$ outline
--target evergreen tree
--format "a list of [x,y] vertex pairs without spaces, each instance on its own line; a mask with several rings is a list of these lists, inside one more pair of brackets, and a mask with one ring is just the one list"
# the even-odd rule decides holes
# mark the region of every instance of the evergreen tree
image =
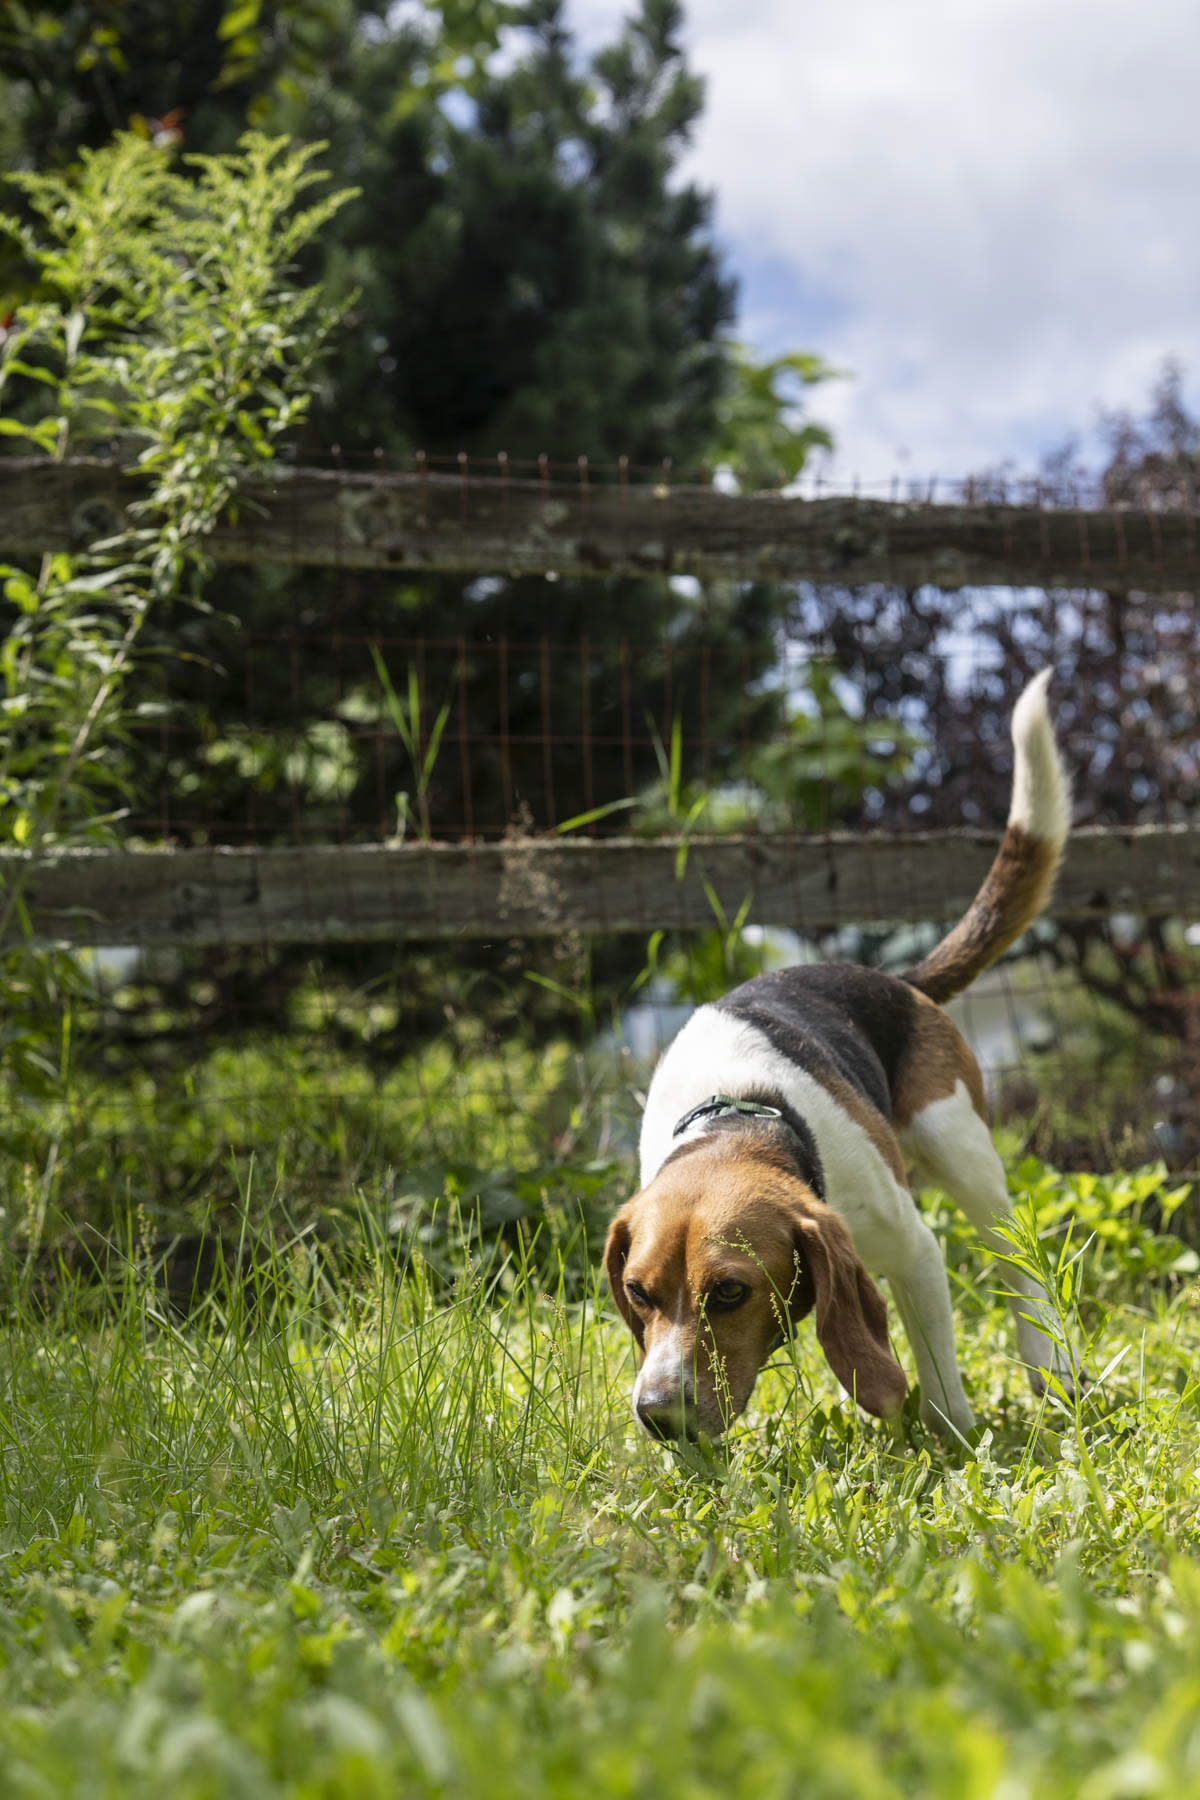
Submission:
[[[674,176],[702,98],[681,51],[676,0],[649,0],[586,77],[576,71],[558,0],[540,0],[518,38],[522,53],[499,75],[480,67],[452,96],[429,73],[444,45],[430,23],[365,26],[344,9],[317,68],[274,106],[281,123],[327,139],[334,176],[362,187],[324,246],[326,285],[360,295],[329,364],[307,449],[495,453],[527,458],[697,462],[717,432],[717,406],[729,376],[733,292],[710,238],[708,198]],[[393,796],[412,787],[408,755],[388,723],[367,639],[383,639],[392,676],[403,690],[412,652],[395,640],[433,639],[447,648],[423,654],[422,702],[429,719],[449,696],[455,709],[449,742],[467,736],[471,764],[443,755],[428,795],[435,833],[504,829],[515,813],[541,827],[644,786],[657,771],[651,726],[664,738],[681,707],[698,735],[703,711],[710,774],[718,775],[778,712],[778,693],[744,694],[772,656],[769,592],[711,594],[703,606],[660,581],[417,580],[359,573],[222,571],[210,620],[173,622],[193,654],[164,697],[216,760],[196,766],[155,733],[146,737],[146,814],[187,835],[291,834],[302,810],[307,828],[375,835],[395,822]],[[304,747],[350,717],[360,751],[357,780],[325,780],[326,759]],[[503,673],[494,647],[550,645],[552,702],[547,708],[543,651],[515,649]],[[698,670],[700,639],[727,678],[702,693]],[[593,651],[561,668],[558,648],[587,637]],[[295,654],[264,653],[264,642],[291,637]],[[254,735],[255,755],[235,754],[230,739]],[[631,759],[621,741],[632,729],[639,742]]]
[[[249,116],[307,139],[324,139],[335,186],[359,186],[305,277],[358,296],[330,360],[301,455],[324,449],[536,458],[693,465],[727,436],[721,409],[736,377],[728,338],[735,293],[711,238],[709,198],[677,174],[703,99],[683,54],[678,0],[645,0],[614,43],[581,71],[557,0],[516,7],[462,0],[398,14],[379,0],[295,0],[239,9],[222,0],[113,0],[110,39],[97,40],[98,0],[73,0],[58,30],[3,63],[28,160],[60,160],[135,115],[196,151],[225,147]],[[424,728],[450,708],[423,802],[432,834],[500,833],[516,819],[541,828],[646,788],[677,720],[695,760],[686,773],[715,781],[744,770],[747,747],[781,721],[783,690],[767,682],[779,596],[767,587],[723,587],[698,596],[659,581],[401,580],[383,573],[221,569],[210,584],[212,610],[163,621],[165,658],[146,669],[146,701],[158,704],[140,738],[141,797],[133,829],[183,842],[379,836],[397,825],[396,795],[414,790],[412,758],[391,723],[372,641],[400,695],[417,676]],[[503,67],[489,52],[506,31]]]

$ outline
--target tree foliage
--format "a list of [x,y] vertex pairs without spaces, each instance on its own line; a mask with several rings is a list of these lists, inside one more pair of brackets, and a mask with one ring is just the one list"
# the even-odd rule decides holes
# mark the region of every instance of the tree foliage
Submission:
[[[743,480],[791,478],[818,437],[797,410],[798,392],[824,372],[814,358],[759,364],[730,345],[735,291],[712,239],[709,197],[680,174],[703,96],[683,53],[677,0],[645,0],[607,48],[583,66],[555,0],[520,7],[469,0],[397,9],[354,1],[117,0],[105,13],[79,0],[24,39],[5,69],[23,135],[18,161],[61,164],[129,119],[149,142],[219,153],[253,115],[300,138],[323,137],[334,181],[352,180],[359,192],[304,255],[304,276],[349,307],[299,442],[301,451],[465,453],[657,465],[729,459]],[[699,594],[655,581],[402,580],[342,571],[223,571],[205,609],[150,618],[135,699],[132,826],[182,842],[388,834],[404,819],[427,836],[555,824],[613,799],[654,798],[654,740],[678,731],[701,749],[693,776],[720,784],[745,773],[748,746],[784,726],[786,688],[769,680],[782,596],[765,586],[716,586]],[[305,970],[295,956],[249,980],[237,958],[214,970],[214,1018],[234,993],[241,1019],[261,999],[266,1017]]]
[[718,408],[718,428],[709,453],[715,464],[728,469],[742,490],[755,491],[787,486],[800,474],[814,450],[831,450],[833,438],[826,428],[803,417],[803,400],[807,389],[837,374],[819,355],[797,352],[759,361],[746,347],[734,344],[730,378]]
[[[361,188],[325,236],[310,271],[333,295],[355,293],[307,432],[308,448],[491,454],[552,459],[694,464],[738,435],[724,402],[760,378],[745,357],[735,370],[728,338],[734,292],[710,237],[708,198],[677,175],[702,98],[681,50],[676,0],[649,0],[589,69],[580,68],[558,4],[538,0],[497,65],[485,53],[514,20],[511,7],[412,8],[402,16],[344,4],[324,37],[319,67],[291,75],[296,91],[271,101],[284,125],[328,137],[327,163]],[[700,599],[657,582],[402,581],[344,570],[333,573],[223,572],[220,607],[182,628],[190,658],[153,699],[168,708],[179,737],[146,732],[141,763],[145,814],[184,836],[292,834],[299,811],[310,830],[374,835],[393,827],[395,796],[413,791],[410,753],[392,731],[370,644],[379,639],[397,692],[409,693],[418,639],[436,644],[422,655],[420,706],[431,721],[453,696],[451,741],[468,739],[469,767],[447,749],[421,781],[430,832],[501,831],[520,816],[543,827],[654,779],[647,719],[666,732],[677,715],[713,743],[707,770],[717,779],[782,712],[778,688],[746,692],[771,662],[777,597],[766,588],[714,590]],[[795,469],[808,444],[770,365],[755,399],[755,424]],[[125,45],[130,95],[162,79],[152,52],[131,38]],[[695,671],[702,647],[738,676],[702,695]],[[548,761],[542,642],[554,661],[549,729],[558,748]],[[214,33],[218,10],[194,0],[191,32]],[[217,127],[199,106],[182,120],[186,138]],[[563,679],[558,646],[589,643]],[[272,46],[265,6],[254,24],[264,58]],[[226,86],[203,104],[232,108],[240,90]],[[270,639],[296,642],[294,655],[263,655]],[[518,645],[502,678],[493,646]],[[621,747],[631,728],[641,742],[632,763]],[[592,766],[570,747],[590,737]],[[184,758],[176,745],[190,740],[202,754]]]

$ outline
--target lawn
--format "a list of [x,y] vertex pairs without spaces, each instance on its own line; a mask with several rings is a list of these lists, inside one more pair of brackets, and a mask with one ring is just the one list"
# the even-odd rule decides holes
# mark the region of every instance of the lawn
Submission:
[[932,1203],[953,1273],[965,1377],[983,1432],[974,1449],[932,1440],[909,1413],[896,1431],[855,1415],[803,1330],[762,1379],[751,1411],[719,1451],[678,1454],[637,1437],[627,1408],[632,1349],[602,1297],[533,1252],[493,1253],[448,1285],[425,1264],[361,1246],[332,1262],[305,1237],[280,1242],[245,1283],[215,1289],[189,1317],[168,1311],[133,1246],[107,1284],[46,1294],[12,1273],[0,1354],[0,1760],[5,1794],[28,1796],[663,1795],[1038,1797],[1114,1800],[1200,1794],[1199,1317],[1191,1254],[1149,1227],[1162,1193],[1157,1177],[1065,1182],[1027,1162],[1019,1183],[1035,1194],[1069,1327],[1097,1380],[1080,1409],[1034,1400],[1012,1358],[999,1265],[980,1259],[954,1215]]

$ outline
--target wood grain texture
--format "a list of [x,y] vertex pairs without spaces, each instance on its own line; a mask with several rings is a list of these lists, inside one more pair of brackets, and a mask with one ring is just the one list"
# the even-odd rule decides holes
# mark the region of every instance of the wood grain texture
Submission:
[[[215,561],[428,571],[581,575],[642,574],[782,579],[853,585],[1088,587],[1112,591],[1193,592],[1200,583],[1197,518],[1191,514],[1133,510],[1087,511],[1029,506],[944,505],[851,498],[800,500],[773,494],[729,496],[707,487],[570,485],[482,476],[361,474],[277,466],[248,480],[208,547]],[[35,555],[47,549],[75,548],[117,529],[138,482],[111,463],[83,460],[54,465],[39,459],[0,459],[0,554]]]
[[[18,851],[0,855],[0,882],[25,875],[24,898],[36,940],[89,946],[251,946],[558,935],[567,931],[647,933],[660,928],[698,929],[715,923],[706,883],[730,920],[749,895],[751,923],[816,931],[852,923],[949,922],[964,911],[986,873],[999,839],[997,834],[932,834],[927,837],[772,836],[692,840],[680,880],[675,842],[537,839],[472,846],[364,846],[162,851],[73,851],[46,858],[33,869]],[[1065,919],[1124,913],[1200,917],[1200,828],[1182,827],[1081,831],[1072,838],[1049,915]]]

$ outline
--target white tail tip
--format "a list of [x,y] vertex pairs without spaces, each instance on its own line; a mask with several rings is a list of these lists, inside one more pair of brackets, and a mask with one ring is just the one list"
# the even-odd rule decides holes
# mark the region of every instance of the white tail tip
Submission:
[[1011,726],[1015,754],[1012,796],[1008,823],[1023,828],[1028,834],[1060,846],[1065,842],[1070,828],[1071,798],[1069,779],[1058,749],[1048,707],[1047,690],[1054,671],[1046,667],[1025,686],[1013,712]]

